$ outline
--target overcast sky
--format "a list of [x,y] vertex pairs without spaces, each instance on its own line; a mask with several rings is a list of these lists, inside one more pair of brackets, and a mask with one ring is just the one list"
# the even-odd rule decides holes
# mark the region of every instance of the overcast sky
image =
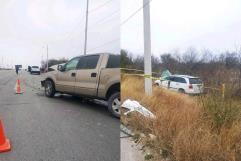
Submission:
[[[85,16],[86,0],[0,0],[0,65],[5,64],[3,65],[23,64],[24,66],[29,65],[40,65],[41,58],[46,59],[46,45],[49,44],[49,58],[60,58],[62,57],[71,58],[78,55],[83,54],[84,32]],[[90,0],[90,5],[88,41],[88,53],[103,52],[119,52],[120,46],[119,48],[120,43],[118,39],[120,35],[120,29],[119,25],[120,19],[120,7],[119,0],[113,0],[108,2],[108,0]],[[113,40],[116,40],[110,43],[108,43]]]
[[[178,50],[182,52],[191,47],[197,48],[198,50],[209,49],[214,52],[229,50],[234,50],[237,46],[241,46],[241,0],[152,0],[151,5],[152,48],[152,53],[156,55],[167,52]],[[143,11],[141,11],[127,23],[121,27],[121,47],[130,51],[133,53],[143,53]],[[142,5],[143,1],[141,0],[121,0],[121,20],[124,20]]]
[[[0,0],[0,65],[2,65],[2,60],[5,65],[21,64],[25,65],[40,65],[41,58],[46,59],[46,45],[49,44],[49,58],[60,58],[62,57],[71,58],[83,53],[85,12],[86,0]],[[209,49],[214,52],[228,50],[232,50],[241,45],[241,0],[236,0],[152,0],[151,4],[152,48],[152,53],[156,55],[163,53],[177,50],[184,51],[190,47],[194,47],[200,50],[205,49]],[[142,11],[136,15],[121,27],[121,34],[119,25],[122,22],[135,11],[142,6],[142,0],[90,0],[90,7],[88,41],[88,53],[102,52],[105,51],[118,53],[120,47],[119,36],[121,35],[121,48],[126,49],[134,53],[143,53],[143,24]]]

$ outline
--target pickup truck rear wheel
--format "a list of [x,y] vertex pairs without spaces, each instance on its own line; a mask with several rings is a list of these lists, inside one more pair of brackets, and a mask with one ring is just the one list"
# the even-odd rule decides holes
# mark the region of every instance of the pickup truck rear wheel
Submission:
[[45,83],[45,95],[48,97],[54,97],[55,93],[55,89],[54,84],[51,80],[46,80]]
[[114,116],[119,118],[120,116],[120,108],[121,104],[120,97],[120,92],[115,92],[117,93],[112,94],[108,100],[108,109],[112,114]]

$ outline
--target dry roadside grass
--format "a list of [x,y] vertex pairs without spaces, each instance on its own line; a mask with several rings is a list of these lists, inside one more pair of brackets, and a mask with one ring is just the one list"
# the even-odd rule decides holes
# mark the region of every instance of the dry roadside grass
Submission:
[[142,105],[150,110],[156,115],[156,119],[148,119],[143,117],[137,113],[133,113],[127,116],[122,116],[121,121],[138,133],[143,133],[147,136],[151,133],[157,137],[154,140],[149,137],[145,138],[143,144],[151,149],[154,154],[155,160],[161,160],[161,158],[168,158],[174,161],[241,161],[241,135],[240,106],[240,102],[229,99],[227,100],[222,100],[221,98],[212,96],[198,97],[192,97],[156,87],[154,89],[152,96],[145,96],[143,87],[144,81],[142,78],[126,76],[122,76],[121,91],[121,96],[122,100],[131,99],[139,101]]

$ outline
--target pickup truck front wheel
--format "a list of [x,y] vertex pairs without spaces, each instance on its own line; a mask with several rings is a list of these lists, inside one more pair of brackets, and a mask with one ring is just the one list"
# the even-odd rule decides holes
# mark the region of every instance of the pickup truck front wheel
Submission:
[[119,118],[120,116],[120,108],[121,104],[120,97],[120,92],[115,92],[117,93],[112,94],[108,100],[108,109],[114,116]]
[[54,97],[55,93],[55,89],[54,84],[51,80],[46,80],[45,83],[45,95],[48,97]]

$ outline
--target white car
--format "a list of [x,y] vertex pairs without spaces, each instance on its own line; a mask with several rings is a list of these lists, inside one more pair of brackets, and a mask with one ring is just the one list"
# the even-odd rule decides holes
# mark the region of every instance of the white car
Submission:
[[40,68],[37,66],[32,66],[31,68],[31,72],[29,73],[34,74],[39,74],[40,76]]
[[193,94],[199,94],[203,93],[204,87],[203,81],[198,77],[195,77],[187,75],[173,75],[166,77],[165,80],[159,79],[161,80],[156,80],[155,83],[156,85],[180,92],[180,93]]

